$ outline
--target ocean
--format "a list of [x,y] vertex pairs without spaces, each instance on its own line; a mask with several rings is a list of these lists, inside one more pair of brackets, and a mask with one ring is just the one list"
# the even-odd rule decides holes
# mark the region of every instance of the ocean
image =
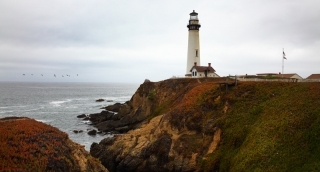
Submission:
[[[85,146],[85,149],[89,151],[90,147],[93,142],[98,142],[104,138],[112,136],[110,135],[101,135],[91,136],[87,134],[87,131],[95,127],[88,125],[88,121],[77,118],[77,115],[86,114],[97,113],[102,111],[102,107],[119,102],[119,103],[123,103],[131,99],[132,96],[138,88],[139,84],[91,83],[39,83],[17,82],[0,82],[0,118],[11,116],[27,117],[32,118],[55,127],[68,134],[71,140]],[[72,130],[83,130],[84,132],[75,134]],[[96,100],[101,98],[106,100],[102,102],[96,102]]]

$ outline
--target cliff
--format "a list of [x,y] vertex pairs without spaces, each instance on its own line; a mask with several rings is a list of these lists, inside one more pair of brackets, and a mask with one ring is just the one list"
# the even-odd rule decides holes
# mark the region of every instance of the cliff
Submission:
[[127,104],[130,106],[130,112],[121,118],[128,118],[137,126],[125,134],[102,140],[99,144],[93,143],[90,150],[91,155],[100,159],[101,163],[111,171],[317,171],[320,167],[320,135],[320,83],[252,82],[240,82],[237,86],[229,87],[228,92],[220,88],[215,79],[172,79],[155,83],[149,82],[142,84]]
[[84,147],[68,139],[68,135],[51,126],[28,118],[18,117],[8,117],[0,119],[0,171],[65,171],[100,172],[107,171],[98,160],[90,156],[88,152],[84,150]]

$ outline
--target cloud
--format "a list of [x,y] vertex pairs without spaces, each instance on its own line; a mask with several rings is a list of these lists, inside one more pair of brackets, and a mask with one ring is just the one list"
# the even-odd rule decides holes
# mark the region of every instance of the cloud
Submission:
[[183,76],[185,71],[186,64],[188,33],[187,25],[190,11],[194,10],[198,12],[201,25],[200,31],[201,63],[205,66],[209,61],[221,76],[232,74],[254,74],[264,72],[281,72],[282,52],[283,47],[289,59],[285,62],[285,71],[297,73],[305,77],[312,73],[316,73],[320,64],[318,47],[320,43],[320,18],[318,10],[320,2],[315,0],[307,0],[303,2],[296,0],[291,1],[261,0],[253,1],[249,0],[237,1],[212,1],[204,0],[196,2],[188,0],[170,1],[166,0],[157,2],[144,0],[136,1],[105,1],[101,0],[93,1],[71,0],[41,1],[37,0],[21,1],[13,0],[11,1],[0,1],[0,61],[1,67],[0,80],[20,80],[22,70],[31,73],[41,73],[46,72],[50,75],[58,70],[62,73],[81,73],[82,78],[76,81],[117,81],[124,80],[133,82],[142,81],[146,78],[153,80],[163,80],[174,75]]

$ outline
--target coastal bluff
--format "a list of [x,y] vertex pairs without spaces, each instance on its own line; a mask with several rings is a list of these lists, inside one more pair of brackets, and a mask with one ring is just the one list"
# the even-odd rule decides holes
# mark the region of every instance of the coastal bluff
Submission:
[[67,134],[51,126],[26,117],[7,117],[0,119],[0,171],[55,171],[90,172],[109,172],[106,168],[102,166],[100,162],[89,154],[84,148],[84,147],[70,140]]
[[[110,132],[119,130],[115,137],[103,139],[100,143],[92,143],[89,154],[99,159],[104,166],[111,172],[120,171],[316,171],[320,169],[320,83],[260,82],[239,82],[237,86],[230,86],[228,90],[221,88],[219,82],[225,81],[225,78],[204,78],[196,79],[185,79],[170,79],[158,82],[146,82],[141,85],[129,101],[121,105],[117,113],[106,110],[106,117],[95,124],[100,131]],[[124,106],[125,113],[119,113]]]

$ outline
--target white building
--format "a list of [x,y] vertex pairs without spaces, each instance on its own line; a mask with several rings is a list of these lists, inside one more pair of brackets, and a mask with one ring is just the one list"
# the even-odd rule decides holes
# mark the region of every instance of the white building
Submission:
[[308,82],[320,82],[320,74],[312,74],[306,78],[305,81]]
[[193,10],[192,14],[191,12],[190,15],[189,23],[187,26],[189,30],[188,41],[188,45],[187,60],[186,75],[184,76],[190,77],[191,75],[190,70],[195,62],[200,65],[200,54],[199,35],[199,29],[201,26],[199,22],[198,15],[198,13],[197,13]]
[[214,69],[212,68],[211,63],[208,63],[208,66],[197,66],[197,63],[195,62],[193,67],[192,67],[190,71],[191,73],[191,77],[193,78],[210,77],[220,77],[220,76],[216,74]]
[[211,67],[211,63],[208,63],[208,66],[200,66],[200,48],[199,33],[199,29],[201,26],[199,22],[198,16],[198,12],[197,14],[193,9],[193,11],[190,15],[189,23],[187,26],[189,30],[188,40],[188,44],[187,63],[186,72],[185,76],[188,77],[219,77],[215,72],[215,70]]
[[288,78],[302,80],[303,78],[302,77],[295,73],[285,74],[280,74],[280,72],[277,76],[277,77],[282,78]]

